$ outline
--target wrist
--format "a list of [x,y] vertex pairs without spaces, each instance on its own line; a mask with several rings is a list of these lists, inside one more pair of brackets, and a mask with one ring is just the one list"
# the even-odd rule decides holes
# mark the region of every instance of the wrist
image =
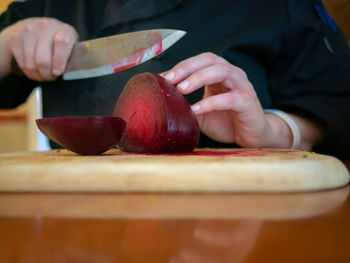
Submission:
[[288,114],[279,110],[269,109],[264,111],[268,121],[270,128],[270,138],[269,142],[268,147],[277,148],[298,149],[300,146],[301,137],[300,134],[300,130],[297,124],[292,117]]

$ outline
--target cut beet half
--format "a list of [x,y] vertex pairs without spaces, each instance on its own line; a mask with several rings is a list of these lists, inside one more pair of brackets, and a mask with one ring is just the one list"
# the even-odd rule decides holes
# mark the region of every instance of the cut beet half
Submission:
[[39,129],[49,138],[63,147],[81,155],[96,155],[104,152],[116,145],[122,134],[125,128],[125,121],[121,118],[110,116],[88,116],[84,117],[57,117],[37,119],[36,123]]
[[198,145],[200,133],[199,125],[196,118],[184,96],[170,83],[164,78],[157,74],[151,73],[143,73],[136,75],[130,79],[124,88],[116,104],[113,115],[124,119],[127,123],[125,131],[118,143],[118,146],[127,151],[153,153],[178,153],[191,152]]

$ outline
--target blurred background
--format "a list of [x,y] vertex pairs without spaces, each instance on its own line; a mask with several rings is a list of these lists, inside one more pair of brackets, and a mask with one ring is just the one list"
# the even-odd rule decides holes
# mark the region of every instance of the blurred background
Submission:
[[[14,109],[8,110],[0,109],[0,152],[9,152],[33,150],[43,150],[47,149],[47,141],[44,139],[42,134],[38,133],[34,120],[41,115],[41,99],[40,89],[36,89],[32,94],[26,103]],[[338,25],[342,30],[348,41],[350,44],[350,0],[323,0],[323,2],[330,15],[334,18]],[[14,0],[0,0],[0,13],[6,10],[8,5]]]

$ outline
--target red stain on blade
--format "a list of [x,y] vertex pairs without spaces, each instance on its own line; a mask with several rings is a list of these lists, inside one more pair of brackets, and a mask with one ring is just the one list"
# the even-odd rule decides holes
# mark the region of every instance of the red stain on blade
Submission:
[[157,49],[156,49],[154,54],[156,55],[154,56],[160,55],[158,54],[162,53],[163,49],[162,45],[162,41],[159,41],[157,45]]
[[[116,63],[115,62],[113,72],[118,72],[133,67],[142,63],[144,58],[147,51],[152,51],[153,55],[152,57],[156,56],[163,52],[162,40],[159,34],[159,40],[152,48],[144,49],[140,49],[134,48],[133,53],[132,55],[127,58],[126,66],[124,62],[123,65],[119,66],[122,63]],[[148,54],[147,57],[149,56]]]
[[122,71],[137,65],[139,63],[131,63],[133,64],[129,64],[124,66],[114,68],[114,70],[113,70],[115,73],[121,71]]

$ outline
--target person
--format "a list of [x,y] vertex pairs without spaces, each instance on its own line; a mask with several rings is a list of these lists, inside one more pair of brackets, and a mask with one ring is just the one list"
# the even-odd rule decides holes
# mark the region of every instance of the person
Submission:
[[[41,86],[43,94],[43,109],[45,117],[75,115],[111,115],[117,98],[128,79],[140,72],[157,72],[174,84],[179,91],[185,95],[198,119],[202,132],[199,147],[230,147],[234,144],[244,147],[290,148],[325,153],[343,157],[350,156],[350,76],[350,54],[349,47],[341,32],[325,11],[320,0],[228,0],[208,1],[186,0],[150,0],[146,2],[139,0],[88,0],[84,1],[72,0],[29,0],[12,3],[0,18],[0,108],[14,107],[23,102],[34,87]],[[155,58],[136,67],[111,75],[83,80],[63,81],[59,76],[63,73],[74,42],[128,32],[155,28],[172,28],[186,31],[187,35],[168,50]],[[11,66],[15,60],[26,76],[15,75]]]

